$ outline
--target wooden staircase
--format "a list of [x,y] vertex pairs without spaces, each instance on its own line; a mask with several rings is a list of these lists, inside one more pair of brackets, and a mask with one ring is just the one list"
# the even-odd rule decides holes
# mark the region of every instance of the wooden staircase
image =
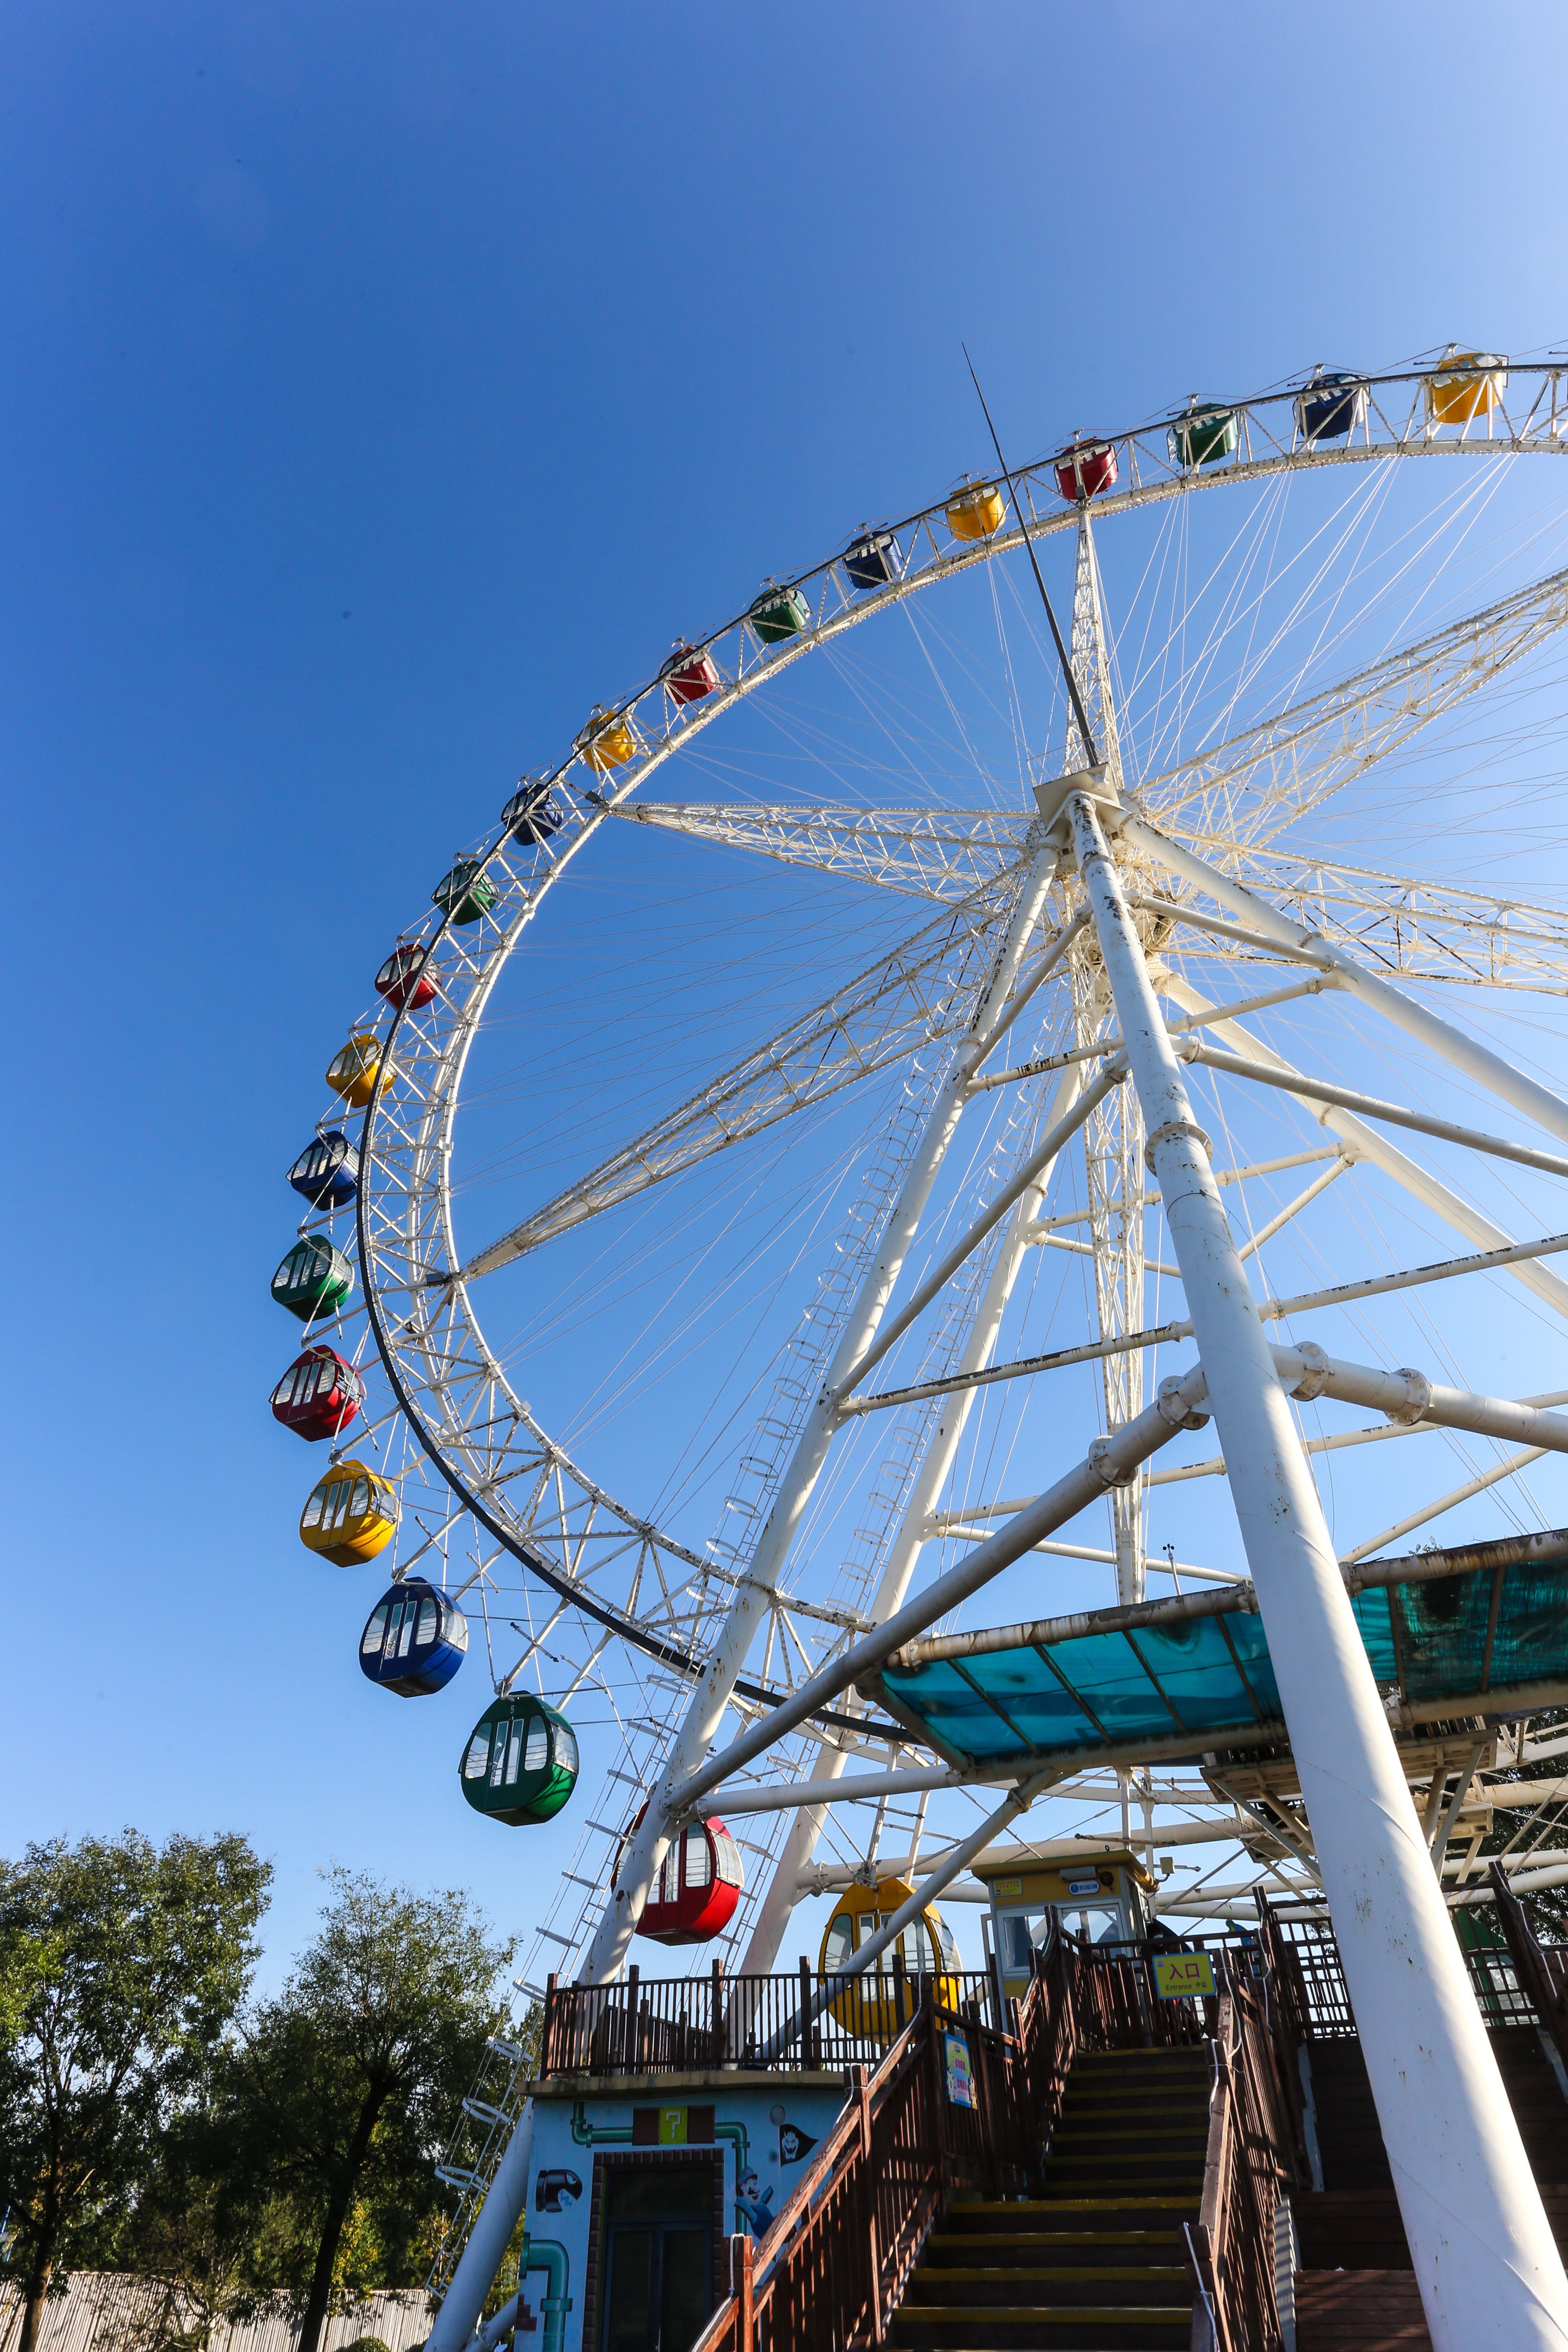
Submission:
[[1064,2352],[1114,2346],[1131,2352],[1185,2352],[1192,2339],[1193,2287],[1182,2226],[1198,2221],[1214,2069],[1206,2046],[1114,2051],[1075,2057],[1038,2199],[954,2201],[931,2231],[890,2327],[894,2343],[912,2352],[1005,2352],[1005,2347],[1058,2347]]

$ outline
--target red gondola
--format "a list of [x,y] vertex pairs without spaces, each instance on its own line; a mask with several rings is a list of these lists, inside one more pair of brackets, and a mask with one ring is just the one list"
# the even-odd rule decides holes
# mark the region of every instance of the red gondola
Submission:
[[271,1404],[275,1419],[310,1443],[336,1437],[357,1418],[366,1392],[360,1373],[328,1345],[308,1348],[289,1367],[272,1392]]
[[704,698],[718,688],[721,682],[717,668],[710,656],[704,650],[694,649],[684,641],[678,641],[659,673],[660,680],[677,702],[685,705]]
[[[721,1820],[690,1821],[670,1847],[634,1932],[669,1946],[701,1943],[721,1933],[734,1914],[744,1882],[739,1849]],[[646,1805],[631,1824],[612,1876],[613,1890],[628,1842],[643,1820]]]
[[1115,448],[1110,443],[1085,441],[1080,438],[1058,454],[1053,462],[1058,492],[1068,501],[1080,505],[1113,487],[1119,476]]
[[377,972],[374,984],[377,992],[397,1008],[410,1003],[416,1009],[432,1002],[436,992],[434,982],[423,973],[429,948],[418,941],[400,941]]

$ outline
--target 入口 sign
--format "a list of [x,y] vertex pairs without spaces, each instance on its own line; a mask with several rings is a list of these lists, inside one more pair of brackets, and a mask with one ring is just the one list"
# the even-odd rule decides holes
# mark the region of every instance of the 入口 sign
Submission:
[[1216,1990],[1212,1964],[1208,1955],[1201,1952],[1156,1955],[1154,1964],[1157,1996],[1163,2000],[1213,1997]]

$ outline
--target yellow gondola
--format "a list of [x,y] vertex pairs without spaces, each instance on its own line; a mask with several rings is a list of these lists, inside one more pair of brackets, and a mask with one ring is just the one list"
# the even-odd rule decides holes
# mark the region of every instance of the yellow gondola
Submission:
[[[933,1905],[905,1927],[897,1942],[860,1978],[851,1979],[829,2006],[837,2023],[853,2032],[890,2039],[911,2016],[914,1998],[913,1979],[920,1975],[938,1978],[938,1997],[947,2005],[955,2007],[961,1998],[958,1950],[951,1931]],[[910,1896],[915,1890],[903,1880],[889,1875],[872,1887],[858,1883],[844,1890],[828,1922],[820,1950],[819,1968],[825,1977],[843,1971],[852,1956]],[[900,2019],[892,1977],[896,1952],[901,1956],[904,1973],[911,1981]]]
[[605,715],[601,706],[596,706],[576,738],[574,745],[596,772],[605,773],[635,758],[639,748],[630,717],[625,714],[617,716]]
[[1462,425],[1489,415],[1500,402],[1508,382],[1506,361],[1499,355],[1476,352],[1450,352],[1436,370],[1428,377],[1426,387],[1429,415],[1434,425]]
[[381,1044],[374,1032],[353,1034],[331,1063],[325,1074],[327,1084],[353,1108],[363,1108],[374,1096],[381,1072]]
[[999,486],[984,482],[970,485],[955,493],[948,502],[945,510],[949,529],[956,539],[966,541],[983,541],[999,530],[1005,515],[1005,502]]
[[338,1564],[352,1565],[371,1561],[384,1549],[396,1530],[401,1509],[395,1487],[360,1462],[348,1459],[334,1466],[310,1494],[300,1522],[300,1539],[307,1548]]

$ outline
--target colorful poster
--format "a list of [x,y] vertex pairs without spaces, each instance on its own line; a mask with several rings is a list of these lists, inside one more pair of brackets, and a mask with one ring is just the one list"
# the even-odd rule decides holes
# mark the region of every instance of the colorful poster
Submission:
[[1161,2000],[1213,1997],[1216,1990],[1212,1964],[1208,1955],[1200,1953],[1173,1953],[1156,1956],[1154,1963],[1157,1995]]
[[947,2091],[950,2103],[973,2109],[974,2104],[971,2074],[969,2047],[966,2036],[950,2032],[943,2035]]

